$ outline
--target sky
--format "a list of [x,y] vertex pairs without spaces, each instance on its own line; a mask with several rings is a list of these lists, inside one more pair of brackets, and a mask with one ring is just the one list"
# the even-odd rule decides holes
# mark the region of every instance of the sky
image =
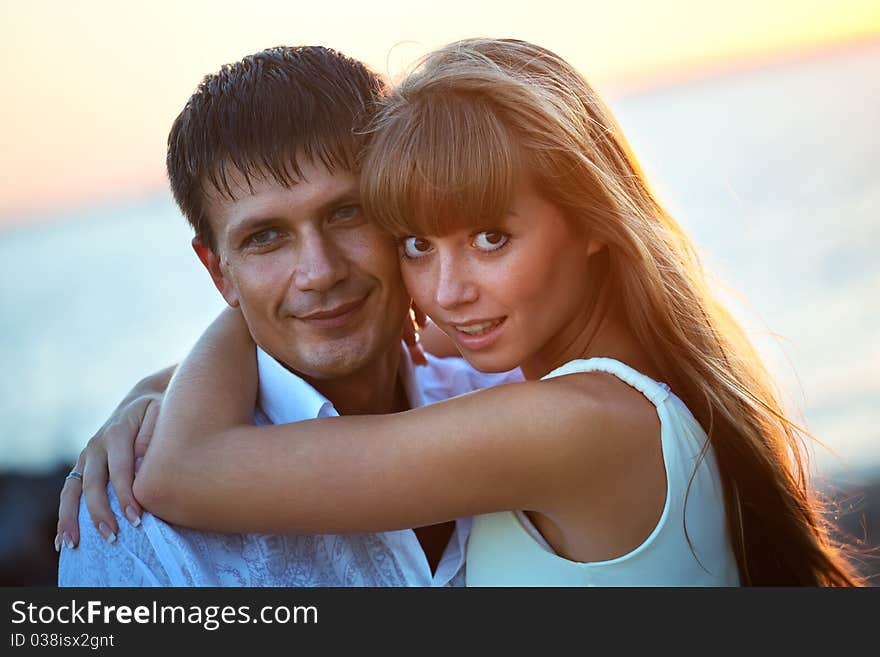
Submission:
[[203,75],[246,55],[274,45],[322,44],[343,51],[394,77],[414,58],[451,40],[475,36],[523,38],[552,49],[573,63],[601,92],[609,93],[761,62],[777,56],[796,56],[814,48],[880,37],[880,4],[875,0],[845,0],[591,1],[448,0],[444,4],[394,0],[372,4],[363,0],[336,0],[329,2],[191,0],[187,2],[156,0],[146,3],[87,0],[0,0],[0,57],[5,65],[0,93],[0,227],[37,220],[72,207],[106,202],[164,189],[164,151],[168,128]]

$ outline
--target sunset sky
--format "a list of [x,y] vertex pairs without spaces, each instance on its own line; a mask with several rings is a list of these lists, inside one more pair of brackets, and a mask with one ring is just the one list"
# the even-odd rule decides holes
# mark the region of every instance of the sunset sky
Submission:
[[19,2],[0,0],[0,53],[5,68],[0,93],[3,108],[0,143],[0,227],[83,204],[101,202],[163,188],[165,138],[173,120],[202,76],[224,63],[269,46],[284,44],[320,44],[334,47],[392,75],[428,49],[458,38],[473,36],[507,36],[527,39],[553,49],[576,65],[603,93],[755,62],[781,54],[788,56],[833,44],[880,36],[880,4],[875,0],[771,0],[562,2],[453,0],[443,3],[391,0],[386,2],[261,0],[254,2],[209,1],[133,3],[91,0]]

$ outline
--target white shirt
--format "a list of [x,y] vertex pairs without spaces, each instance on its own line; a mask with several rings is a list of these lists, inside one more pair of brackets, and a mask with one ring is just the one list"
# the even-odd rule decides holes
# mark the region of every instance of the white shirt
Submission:
[[[111,486],[107,486],[112,509],[119,519],[117,541],[109,545],[95,528],[83,500],[80,506],[80,544],[72,551],[63,546],[59,564],[58,586],[458,586],[464,583],[464,560],[471,519],[459,519],[434,575],[413,529],[388,532],[334,535],[277,535],[204,532],[171,525],[145,512],[141,528],[134,528],[125,520]],[[254,418],[257,424],[277,424],[338,415],[332,404],[315,389],[258,348],[260,394]],[[412,408],[492,385],[522,380],[519,370],[501,374],[480,374],[460,358],[438,359],[428,355],[428,366],[413,367],[405,348],[400,373]]]

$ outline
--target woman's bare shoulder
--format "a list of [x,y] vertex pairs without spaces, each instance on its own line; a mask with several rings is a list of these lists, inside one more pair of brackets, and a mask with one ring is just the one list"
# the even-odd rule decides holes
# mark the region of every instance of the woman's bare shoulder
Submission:
[[597,425],[606,430],[646,429],[657,425],[656,410],[652,402],[641,393],[613,375],[602,372],[584,372],[569,374],[548,379],[508,383],[468,394],[437,404],[438,409],[448,404],[458,412],[466,409],[474,418],[488,415],[506,420],[514,427],[525,421],[547,421],[557,428],[580,433]]
[[655,405],[639,391],[613,375],[601,372],[584,372],[561,376],[537,382],[531,393],[536,396],[536,403],[557,418],[560,441],[571,441],[571,449],[575,452],[587,450],[594,459],[608,455],[614,458],[656,443],[659,438],[660,425]]

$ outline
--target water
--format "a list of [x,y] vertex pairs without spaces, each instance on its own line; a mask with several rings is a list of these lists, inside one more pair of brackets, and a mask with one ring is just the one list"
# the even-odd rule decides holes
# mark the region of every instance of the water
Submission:
[[87,216],[70,216],[58,224],[18,229],[0,234],[0,257],[3,285],[0,291],[3,372],[0,378],[0,467],[37,468],[60,459],[71,460],[139,377],[179,360],[224,303],[189,246],[191,233],[170,199],[161,198],[137,204],[94,211]]
[[[836,458],[821,450],[816,455],[821,470],[880,466],[880,260],[876,255],[880,222],[880,47],[609,100],[659,196],[698,244],[708,271],[729,286],[726,292],[779,379],[787,400],[803,409],[809,428],[840,455]],[[0,345],[0,468],[38,469],[60,460],[71,461],[125,393],[142,376],[178,360],[224,304],[189,247],[190,231],[168,197],[164,197],[70,215],[53,222],[0,232],[0,319],[3,339]]]
[[880,43],[874,48],[712,80],[611,103],[662,200],[701,248],[708,270],[732,288],[734,307],[780,381],[787,400],[805,411],[807,423],[816,436],[839,453],[840,459],[818,451],[817,460],[825,469],[877,467],[880,459],[880,257]]

